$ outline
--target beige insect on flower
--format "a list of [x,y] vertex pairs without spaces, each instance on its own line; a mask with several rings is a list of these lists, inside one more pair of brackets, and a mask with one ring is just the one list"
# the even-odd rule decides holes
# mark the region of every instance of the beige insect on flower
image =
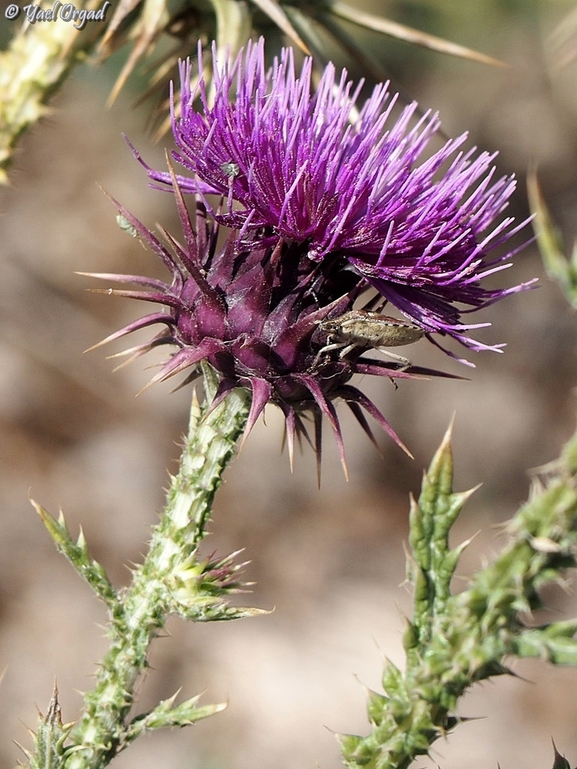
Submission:
[[408,368],[411,364],[410,360],[385,348],[402,346],[415,343],[425,335],[426,331],[421,327],[409,322],[375,312],[363,310],[352,310],[340,316],[332,319],[323,320],[319,324],[319,328],[327,334],[327,344],[320,349],[316,357],[316,361],[323,355],[334,350],[340,350],[339,358],[343,358],[355,349],[378,349],[391,359],[400,363],[403,369]]

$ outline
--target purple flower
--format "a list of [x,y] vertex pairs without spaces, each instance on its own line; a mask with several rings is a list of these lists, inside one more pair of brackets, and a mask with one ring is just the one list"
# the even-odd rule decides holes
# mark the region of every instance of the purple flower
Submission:
[[152,379],[151,384],[189,370],[185,383],[199,376],[198,363],[206,360],[218,374],[220,383],[216,403],[232,388],[242,386],[252,391],[252,401],[245,434],[249,433],[267,403],[272,401],[284,411],[290,458],[292,463],[295,437],[311,442],[305,421],[310,414],[314,422],[314,446],[320,463],[322,416],[329,418],[344,464],[344,451],[339,420],[333,401],[339,398],[345,401],[369,437],[375,441],[363,410],[376,420],[403,449],[410,454],[374,403],[348,381],[357,373],[400,379],[428,375],[451,376],[403,363],[362,357],[370,345],[358,344],[343,354],[342,345],[326,350],[331,333],[325,327],[327,317],[334,319],[350,312],[356,299],[368,286],[341,258],[319,263],[310,259],[305,246],[278,237],[273,244],[253,246],[244,250],[236,230],[232,230],[221,246],[221,226],[209,213],[199,194],[192,220],[172,169],[173,188],[183,232],[183,246],[165,232],[170,249],[115,200],[124,226],[160,257],[170,272],[170,283],[134,275],[92,274],[98,278],[140,286],[139,290],[104,291],[163,305],[163,310],[142,317],[104,339],[101,345],[157,323],[165,327],[153,340],[123,352],[136,357],[160,345],[175,345],[179,348]]
[[[239,247],[267,246],[279,238],[302,245],[311,261],[321,265],[338,263],[351,269],[365,286],[370,286],[426,332],[452,336],[472,350],[497,350],[503,345],[489,346],[469,338],[466,331],[490,324],[465,324],[460,317],[528,287],[528,283],[501,290],[482,286],[483,278],[508,267],[514,251],[502,247],[525,223],[515,226],[511,217],[499,220],[515,188],[514,177],[495,178],[494,154],[460,150],[468,135],[448,141],[432,154],[428,147],[440,126],[438,115],[428,112],[415,122],[416,103],[404,108],[396,120],[390,116],[398,97],[389,95],[386,85],[378,85],[357,114],[360,84],[354,90],[344,70],[337,81],[333,65],[328,65],[316,89],[311,84],[312,60],[306,59],[297,77],[291,49],[285,49],[269,70],[265,65],[263,38],[238,56],[235,63],[219,66],[213,49],[214,102],[211,106],[201,72],[198,90],[190,92],[191,64],[181,66],[181,110],[178,118],[173,107],[173,130],[179,151],[173,153],[175,160],[194,175],[177,177],[183,191],[225,196],[226,210],[212,213],[220,222],[239,231]],[[153,180],[171,184],[169,174],[147,169]],[[194,106],[196,96],[200,96],[201,109]]]
[[[320,462],[322,417],[329,420],[344,462],[342,435],[334,400],[344,399],[365,431],[374,440],[365,414],[370,415],[404,448],[380,410],[350,380],[356,373],[400,379],[422,375],[448,375],[417,367],[401,357],[390,361],[366,356],[370,349],[411,343],[423,335],[451,335],[473,350],[495,349],[469,339],[460,313],[483,307],[527,286],[491,290],[480,285],[485,276],[509,266],[510,253],[488,257],[517,231],[510,218],[495,224],[515,186],[511,177],[493,181],[492,155],[459,152],[465,135],[425,157],[425,149],[439,127],[438,116],[427,114],[410,127],[417,105],[406,107],[395,122],[390,116],[396,98],[389,98],[385,86],[378,86],[357,115],[355,111],[360,85],[353,92],[344,72],[337,84],[333,67],[329,65],[314,92],[311,85],[311,61],[306,59],[300,76],[296,77],[291,50],[284,51],[271,70],[265,69],[263,40],[242,53],[233,65],[214,66],[215,104],[211,107],[202,76],[199,85],[202,109],[194,110],[189,65],[182,68],[182,109],[178,119],[173,109],[173,127],[179,150],[173,156],[192,176],[177,176],[170,164],[167,174],[146,167],[151,178],[173,190],[183,231],[182,244],[165,232],[168,247],[121,206],[117,206],[128,227],[163,260],[171,275],[170,283],[136,276],[99,275],[106,279],[135,284],[140,290],[116,291],[121,295],[157,303],[164,308],[134,322],[109,337],[105,342],[158,323],[164,329],[150,342],[127,351],[137,356],[156,346],[170,344],[178,348],[152,381],[159,381],[188,370],[187,382],[196,376],[203,360],[217,372],[220,384],[216,401],[236,386],[246,387],[253,393],[246,434],[270,401],[284,411],[291,460],[296,437],[313,442]],[[397,307],[411,322],[381,316],[387,302]],[[194,215],[190,217],[182,192],[194,193]],[[307,417],[313,418],[314,439],[309,438]],[[207,196],[217,194],[221,203],[211,203]]]

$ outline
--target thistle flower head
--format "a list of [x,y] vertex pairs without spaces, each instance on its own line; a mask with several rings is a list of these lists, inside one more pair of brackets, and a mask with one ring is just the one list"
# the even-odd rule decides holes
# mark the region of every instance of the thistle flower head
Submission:
[[400,446],[405,447],[372,401],[348,382],[356,372],[398,379],[439,373],[398,362],[363,357],[369,344],[355,345],[342,356],[342,344],[333,350],[327,343],[333,323],[325,319],[346,316],[365,286],[342,259],[319,263],[310,259],[304,245],[279,238],[273,243],[244,248],[235,229],[230,231],[222,243],[219,216],[211,217],[200,195],[196,199],[192,218],[189,213],[179,186],[171,168],[174,191],[183,232],[183,244],[165,232],[166,245],[116,201],[122,225],[160,257],[170,272],[170,282],[132,275],[94,274],[98,278],[137,285],[140,289],[109,292],[162,305],[164,309],[142,317],[103,340],[102,344],[158,323],[165,327],[153,340],[123,352],[136,357],[160,345],[175,345],[179,348],[150,381],[161,381],[188,370],[187,382],[198,376],[198,364],[205,360],[217,372],[220,384],[215,403],[233,387],[244,386],[252,391],[252,402],[246,431],[247,435],[268,402],[276,403],[285,413],[289,451],[292,458],[295,437],[310,439],[305,421],[311,415],[314,422],[315,448],[320,459],[322,415],[329,419],[345,464],[340,426],[333,400],[344,399],[368,435],[374,439],[362,409],[375,418]]
[[[494,154],[463,149],[467,134],[447,141],[433,153],[428,149],[440,126],[439,115],[427,112],[417,121],[417,104],[406,106],[397,119],[391,116],[398,96],[389,94],[387,85],[378,85],[364,105],[358,107],[361,83],[354,89],[344,70],[339,78],[329,63],[316,89],[312,85],[312,60],[307,58],[297,76],[291,48],[284,50],[270,69],[266,69],[263,38],[231,62],[218,63],[213,49],[214,103],[210,103],[201,73],[197,91],[190,92],[191,64],[181,66],[181,115],[173,108],[173,130],[178,149],[173,158],[193,175],[177,177],[184,191],[224,195],[227,207],[217,215],[220,222],[239,230],[239,244],[246,248],[272,243],[279,238],[302,245],[311,261],[323,264],[339,263],[351,269],[365,286],[369,286],[427,332],[452,336],[472,350],[496,349],[469,338],[467,330],[489,324],[464,324],[461,315],[486,306],[524,288],[529,284],[500,289],[482,286],[484,278],[509,266],[513,252],[502,248],[523,225],[515,226],[512,217],[500,219],[515,188],[514,177],[495,177]],[[155,181],[171,184],[168,174],[147,169]],[[200,97],[201,109],[195,107],[196,95]]]
[[[412,343],[422,335],[451,335],[471,349],[493,349],[469,338],[460,313],[480,308],[526,286],[492,290],[481,285],[483,277],[506,267],[511,254],[489,257],[491,249],[506,242],[516,230],[510,218],[495,224],[515,186],[512,178],[493,179],[492,156],[459,150],[466,137],[446,142],[441,149],[425,157],[427,146],[440,126],[437,115],[426,114],[411,127],[417,105],[406,107],[395,122],[390,118],[395,99],[380,85],[356,114],[360,85],[354,91],[344,72],[338,81],[330,64],[315,91],[311,83],[311,61],[307,59],[297,77],[291,51],[286,49],[269,70],[265,69],[263,41],[248,47],[233,64],[213,62],[215,97],[211,106],[202,77],[199,86],[201,108],[196,110],[190,86],[190,64],[182,67],[182,104],[179,118],[173,109],[173,128],[179,150],[172,155],[190,176],[147,169],[151,178],[173,190],[183,231],[182,245],[166,233],[168,247],[119,205],[121,218],[164,262],[172,275],[169,284],[134,276],[100,276],[137,284],[146,290],[117,292],[164,305],[164,311],[146,316],[111,336],[109,340],[159,322],[166,328],[153,341],[132,350],[137,355],[159,344],[173,344],[179,348],[152,381],[163,379],[207,361],[219,374],[220,388],[217,399],[237,385],[253,391],[247,433],[270,400],[285,412],[290,454],[296,436],[309,438],[304,419],[312,412],[316,447],[319,456],[321,416],[328,418],[343,456],[340,426],[333,401],[342,397],[372,439],[364,411],[372,415],[401,446],[400,441],[376,406],[349,382],[355,373],[401,378],[433,373],[397,356],[393,361],[366,357],[368,349]],[[384,319],[379,313],[389,302],[409,320]],[[182,192],[194,193],[193,216],[189,215]],[[206,195],[217,194],[221,203],[212,205]]]

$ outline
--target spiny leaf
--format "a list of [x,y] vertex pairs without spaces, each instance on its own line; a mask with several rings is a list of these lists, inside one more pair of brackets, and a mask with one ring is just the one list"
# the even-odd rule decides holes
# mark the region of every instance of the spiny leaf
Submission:
[[414,44],[446,54],[475,61],[494,66],[503,67],[507,65],[502,61],[444,39],[431,35],[385,18],[376,16],[344,3],[339,0],[328,0],[328,5],[333,14],[353,23],[396,38]]
[[[343,756],[349,769],[407,769],[416,757],[428,753],[432,744],[457,723],[455,715],[459,699],[472,684],[497,676],[513,674],[505,662],[511,657],[541,657],[554,663],[577,666],[577,619],[531,628],[522,625],[525,615],[541,604],[540,587],[561,579],[565,570],[574,566],[577,535],[577,484],[574,455],[575,437],[571,439],[561,458],[547,468],[548,475],[539,486],[535,485],[528,502],[521,508],[507,528],[509,541],[495,558],[473,576],[467,589],[453,596],[449,592],[450,577],[462,548],[448,549],[449,528],[469,494],[455,494],[452,490],[453,463],[448,434],[426,473],[419,502],[413,501],[411,509],[412,580],[415,588],[415,611],[404,635],[406,664],[404,672],[388,662],[382,680],[385,696],[369,693],[370,733],[365,737],[345,736],[340,738]],[[571,769],[557,755],[555,769]]]
[[70,748],[64,747],[74,723],[62,724],[61,710],[58,698],[58,690],[55,682],[53,693],[46,716],[39,714],[38,732],[32,733],[34,746],[32,751],[23,749],[29,760],[30,769],[60,769],[63,765]]
[[198,603],[189,608],[177,605],[171,605],[171,612],[185,620],[196,622],[227,621],[265,615],[272,613],[264,609],[249,607],[232,607],[223,602],[210,598]]
[[74,542],[68,530],[62,512],[57,520],[39,504],[31,499],[31,503],[40,516],[46,528],[56,545],[58,550],[65,555],[78,573],[86,580],[95,592],[107,605],[114,616],[120,609],[120,604],[116,592],[112,586],[102,566],[90,557],[84,535],[81,529],[78,541]]
[[453,492],[453,460],[451,446],[451,430],[450,426],[425,475],[418,503],[412,499],[410,513],[410,542],[413,553],[413,560],[409,567],[409,578],[414,584],[414,628],[422,643],[432,630],[432,623],[435,616],[441,613],[450,596],[450,585],[460,554],[467,543],[453,549],[449,548],[449,532],[463,506],[475,489],[460,493]]
[[536,657],[550,661],[554,664],[563,665],[577,666],[577,641],[575,637],[577,630],[577,619],[557,622],[538,628],[533,628],[522,631],[519,636],[513,639],[513,652],[520,657]]
[[127,734],[127,740],[132,741],[143,732],[168,727],[182,727],[191,725],[202,719],[223,711],[227,707],[227,703],[220,703],[196,707],[201,695],[196,695],[174,707],[174,702],[180,690],[171,697],[162,701],[150,712],[134,719]]
[[251,0],[251,2],[267,15],[275,23],[305,54],[310,55],[308,48],[292,25],[281,5],[275,0]]

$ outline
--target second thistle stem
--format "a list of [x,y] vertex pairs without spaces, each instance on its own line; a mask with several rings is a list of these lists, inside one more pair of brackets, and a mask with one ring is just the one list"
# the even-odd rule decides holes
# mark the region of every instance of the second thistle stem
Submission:
[[159,523],[154,529],[148,553],[143,563],[134,571],[132,584],[120,595],[116,606],[111,608],[110,648],[98,668],[96,687],[85,695],[85,712],[71,736],[73,745],[65,763],[66,769],[101,769],[135,737],[134,729],[127,719],[132,706],[136,681],[146,668],[149,645],[172,612],[190,619],[206,619],[206,599],[199,585],[200,566],[195,557],[197,547],[204,535],[215,493],[221,482],[223,470],[231,458],[237,441],[245,426],[250,404],[250,393],[236,388],[216,408],[200,407],[195,398],[192,408],[189,433],[184,445],[178,474],[173,477],[167,498],[167,504]]

